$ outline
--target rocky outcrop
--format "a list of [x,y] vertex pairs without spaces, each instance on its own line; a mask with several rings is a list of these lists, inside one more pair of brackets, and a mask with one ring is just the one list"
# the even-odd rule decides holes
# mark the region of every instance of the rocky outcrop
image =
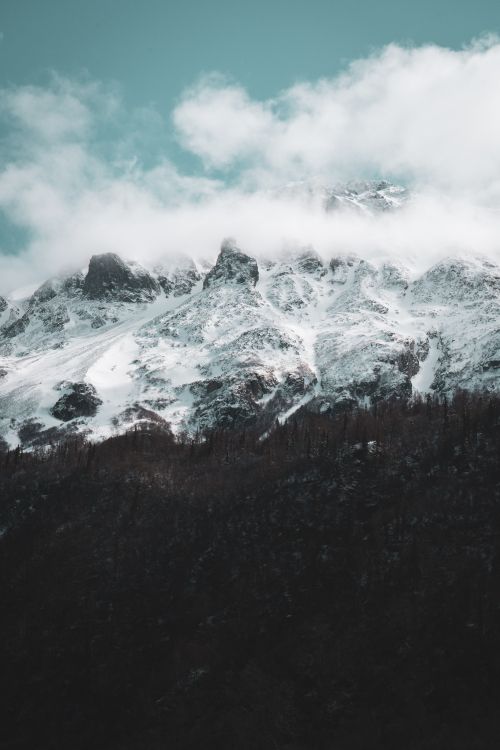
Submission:
[[89,417],[95,416],[98,408],[103,402],[98,398],[95,388],[91,385],[87,383],[73,383],[66,386],[66,391],[53,406],[50,411],[53,416],[61,421],[66,422],[76,418]]
[[83,287],[84,281],[84,274],[80,272],[75,273],[70,275],[63,279],[62,282],[61,287],[64,292],[70,295],[74,295],[81,291]]
[[249,371],[235,374],[228,374],[223,378],[193,383],[190,389],[194,398],[194,407],[192,417],[193,423],[206,429],[215,423],[223,427],[240,426],[255,421],[257,415],[262,411],[262,407],[259,403],[265,396],[272,393],[277,384],[277,380],[271,371],[253,372]]
[[498,268],[487,261],[479,264],[475,261],[469,261],[462,259],[447,259],[437,263],[411,285],[411,292],[414,298],[421,302],[440,304],[449,303],[456,305],[468,304],[473,306],[479,300],[483,301],[487,299],[492,300],[498,299],[500,292],[500,273]]
[[192,261],[167,270],[161,268],[157,268],[157,279],[166,297],[172,296],[177,297],[189,294],[202,277],[195,265]]
[[205,289],[222,284],[243,284],[255,286],[259,278],[259,274],[258,265],[255,259],[242,252],[230,238],[223,241],[220,252],[215,265],[206,276],[204,281],[203,288]]
[[312,248],[308,248],[300,253],[297,257],[295,264],[298,273],[302,273],[322,277],[327,273],[327,271],[320,257]]
[[415,346],[414,342],[410,342],[397,357],[397,364],[399,371],[405,375],[410,379],[418,373],[420,368],[420,363],[419,358],[415,352]]
[[170,427],[166,420],[161,417],[154,411],[138,404],[134,404],[126,409],[121,413],[115,416],[112,421],[115,428],[122,428],[128,430],[136,428],[154,430],[160,430],[164,432],[170,432]]
[[62,331],[69,321],[68,310],[64,304],[58,304],[48,308],[47,306],[43,306],[39,312],[39,318],[42,322],[47,332],[53,333]]
[[83,283],[83,297],[94,300],[113,300],[123,302],[150,302],[158,296],[160,289],[158,282],[145,269],[138,265],[125,263],[119,256],[113,253],[108,253],[100,255],[95,255],[91,258],[88,271]]
[[56,281],[51,279],[42,284],[33,294],[29,302],[29,308],[32,309],[47,302],[57,296],[59,289],[60,291],[61,284]]
[[26,313],[19,318],[12,322],[8,321],[2,332],[3,336],[7,338],[14,338],[22,333],[27,329],[30,319],[28,313]]
[[27,419],[22,422],[18,429],[18,433],[19,443],[25,448],[35,448],[63,442],[78,432],[82,433],[77,423],[68,422],[67,424],[45,428],[43,422],[32,419]]

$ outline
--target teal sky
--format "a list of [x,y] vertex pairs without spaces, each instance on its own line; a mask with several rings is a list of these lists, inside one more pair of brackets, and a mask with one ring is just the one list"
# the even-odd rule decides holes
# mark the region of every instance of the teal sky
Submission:
[[229,75],[244,85],[254,98],[268,97],[297,80],[334,75],[345,63],[389,42],[416,43],[432,42],[457,49],[481,33],[500,31],[500,3],[496,0],[377,0],[233,0],[71,0],[3,0],[0,4],[0,84],[44,84],[50,69],[69,76],[78,76],[85,70],[92,78],[120,83],[126,105],[133,107],[154,103],[162,114],[168,115],[182,90],[204,72],[216,70]]

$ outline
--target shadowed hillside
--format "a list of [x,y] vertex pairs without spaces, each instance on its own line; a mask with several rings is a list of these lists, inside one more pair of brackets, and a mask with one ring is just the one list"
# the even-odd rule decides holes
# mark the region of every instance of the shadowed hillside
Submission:
[[134,432],[94,445],[79,439],[40,453],[4,452],[0,457],[0,547],[2,747],[131,750],[181,749],[294,750],[417,750],[494,748],[500,740],[500,463],[500,398],[459,393],[453,401],[387,402],[369,411],[355,409],[336,415],[299,414],[283,426],[276,425],[264,440],[258,433],[223,430],[177,440],[165,429]]

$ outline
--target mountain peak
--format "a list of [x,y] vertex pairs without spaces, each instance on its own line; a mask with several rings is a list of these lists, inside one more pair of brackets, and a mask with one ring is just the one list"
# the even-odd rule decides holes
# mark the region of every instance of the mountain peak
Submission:
[[251,284],[255,286],[259,278],[258,264],[255,259],[241,251],[237,246],[235,241],[230,238],[225,238],[222,243],[220,252],[215,265],[210,271],[205,278],[203,286],[204,289],[217,284],[235,283],[242,284]]
[[127,263],[114,253],[104,253],[106,254],[93,255],[90,260],[88,272],[83,283],[83,295],[89,299],[103,299],[112,298],[118,301],[129,302],[148,302],[156,298],[159,292],[159,284],[145,269],[138,265]]

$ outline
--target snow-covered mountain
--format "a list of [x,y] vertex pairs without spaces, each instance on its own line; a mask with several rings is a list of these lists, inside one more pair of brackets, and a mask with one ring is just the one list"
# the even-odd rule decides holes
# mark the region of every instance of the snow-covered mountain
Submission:
[[[281,258],[257,262],[230,240],[224,241],[214,267],[207,269],[188,259],[148,269],[109,253],[91,257],[87,271],[47,281],[27,299],[0,298],[0,434],[10,444],[37,445],[78,430],[100,438],[145,422],[191,431],[218,425],[257,424],[264,430],[277,419],[284,420],[300,408],[325,411],[350,403],[368,403],[393,396],[410,397],[415,391],[446,393],[458,389],[497,389],[500,384],[500,268],[485,259],[447,258],[416,277],[404,265],[341,255],[325,262],[310,247]],[[335,200],[349,200],[362,209],[398,207],[405,197],[401,190],[381,182],[353,192],[351,187],[325,195],[325,208]]]
[[407,189],[384,180],[376,181],[356,181],[331,187],[324,185],[321,181],[307,180],[289,183],[275,192],[277,196],[289,198],[298,198],[312,202],[319,202],[326,211],[331,211],[339,208],[373,212],[385,211],[401,207],[409,197]]

